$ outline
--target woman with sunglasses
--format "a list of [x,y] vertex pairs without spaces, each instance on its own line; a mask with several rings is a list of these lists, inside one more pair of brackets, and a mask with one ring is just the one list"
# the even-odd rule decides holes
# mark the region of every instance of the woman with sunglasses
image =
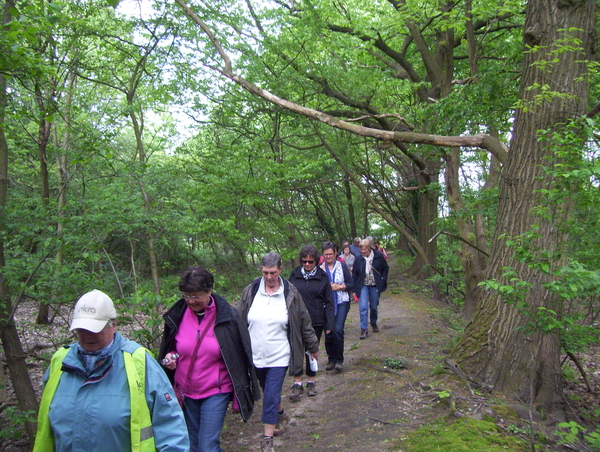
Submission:
[[[331,335],[335,326],[335,319],[334,296],[328,276],[318,265],[320,254],[315,246],[310,244],[302,247],[299,254],[301,265],[291,272],[289,280],[299,291],[309,313],[314,331],[319,342],[324,330],[326,335]],[[307,354],[306,358],[305,371],[308,378],[306,387],[307,395],[312,397],[317,395],[315,382],[316,372],[311,369],[309,357]],[[302,383],[302,373],[295,374],[295,380],[289,398],[293,403],[299,400],[304,391]]]
[[158,358],[165,367],[184,412],[191,444],[190,452],[222,452],[220,445],[220,436],[229,402],[233,400],[233,409],[239,411],[243,420],[247,421],[252,412],[254,401],[258,399],[258,383],[252,361],[252,354],[248,330],[238,311],[223,298],[213,292],[214,278],[211,272],[200,266],[194,266],[185,271],[178,284],[183,296],[164,315],[165,325]]

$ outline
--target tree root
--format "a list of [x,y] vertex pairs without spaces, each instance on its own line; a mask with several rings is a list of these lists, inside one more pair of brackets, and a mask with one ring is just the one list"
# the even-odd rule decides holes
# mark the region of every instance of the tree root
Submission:
[[577,368],[582,376],[584,380],[588,392],[593,393],[594,391],[592,387],[588,376],[584,368],[577,357],[571,352],[567,352],[567,356],[570,358]]

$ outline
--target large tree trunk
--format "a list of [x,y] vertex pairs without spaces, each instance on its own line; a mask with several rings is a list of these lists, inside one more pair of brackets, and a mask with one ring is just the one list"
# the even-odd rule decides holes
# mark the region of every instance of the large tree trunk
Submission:
[[[18,332],[12,317],[12,307],[8,287],[5,279],[0,271],[0,339],[3,347],[12,384],[20,409],[25,412],[37,412],[38,405],[35,393],[28,373],[25,359],[26,355],[23,350]],[[4,214],[7,202],[8,186],[8,146],[4,131],[5,117],[7,101],[7,89],[6,78],[0,73],[0,228],[4,228],[5,222]],[[3,232],[0,236],[0,270],[5,267],[4,243],[2,238],[6,235]],[[35,435],[35,422],[29,422],[24,425],[31,442]],[[3,11],[3,25],[12,19],[8,10],[12,5],[6,2]]]
[[[542,260],[541,252],[556,253],[566,237],[551,220],[551,216],[536,216],[536,206],[546,206],[568,214],[568,205],[549,206],[538,190],[552,187],[552,181],[542,168],[553,155],[550,142],[537,140],[539,130],[550,130],[585,113],[589,92],[586,77],[586,60],[591,60],[595,43],[596,0],[576,0],[570,3],[554,0],[530,0],[527,5],[524,42],[530,47],[536,46],[536,51],[525,52],[520,97],[525,107],[517,111],[510,153],[502,175],[497,225],[488,269],[487,277],[509,285],[501,276],[506,267],[513,268],[518,278],[530,285],[523,295],[526,307],[519,311],[514,304],[507,303],[494,291],[485,292],[472,320],[468,325],[457,352],[458,356],[467,370],[506,395],[554,409],[561,403],[560,336],[556,333],[526,333],[523,328],[539,308],[556,311],[559,321],[562,310],[561,301],[544,286],[552,280],[552,271],[542,272],[514,258],[515,249],[507,246],[502,236],[516,238],[529,231],[537,224],[539,236],[524,241],[533,259]],[[558,40],[565,38],[567,32],[581,40],[583,51],[568,51]],[[533,102],[540,93],[536,85],[560,91],[562,95],[537,103]],[[549,68],[535,63],[552,62],[556,57],[559,61]],[[560,260],[551,263],[556,266],[563,264]]]

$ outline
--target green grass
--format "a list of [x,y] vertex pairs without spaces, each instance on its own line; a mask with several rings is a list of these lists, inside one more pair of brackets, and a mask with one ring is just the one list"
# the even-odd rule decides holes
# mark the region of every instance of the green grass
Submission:
[[521,440],[501,433],[494,423],[483,421],[478,421],[468,418],[463,418],[444,425],[425,426],[413,432],[408,433],[404,438],[394,441],[394,451],[413,452],[504,452],[508,451],[515,452],[526,452],[530,450],[529,445]]

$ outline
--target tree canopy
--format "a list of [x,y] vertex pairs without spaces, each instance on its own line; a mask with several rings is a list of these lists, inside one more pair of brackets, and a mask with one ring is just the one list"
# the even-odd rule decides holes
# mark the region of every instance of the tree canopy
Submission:
[[[447,302],[471,321],[455,354],[467,370],[499,391],[554,409],[561,406],[560,355],[582,346],[570,324],[589,329],[597,315],[598,274],[598,120],[597,3],[592,0],[580,0],[566,4],[549,0],[437,2],[404,0],[314,2],[309,0],[132,2],[127,5],[101,0],[50,1],[5,2],[0,44],[0,280],[2,344],[13,381],[27,373],[12,315],[20,302],[33,299],[41,304],[37,322],[46,322],[94,285],[112,294],[133,319],[141,313],[155,320],[138,334],[150,346],[157,337],[161,310],[175,295],[176,277],[187,265],[201,263],[217,272],[217,284],[236,298],[264,253],[277,250],[291,266],[302,244],[374,236],[407,261],[406,275],[429,281]],[[36,410],[35,396],[18,398],[23,410]],[[26,385],[14,388],[23,395],[32,392]]]

